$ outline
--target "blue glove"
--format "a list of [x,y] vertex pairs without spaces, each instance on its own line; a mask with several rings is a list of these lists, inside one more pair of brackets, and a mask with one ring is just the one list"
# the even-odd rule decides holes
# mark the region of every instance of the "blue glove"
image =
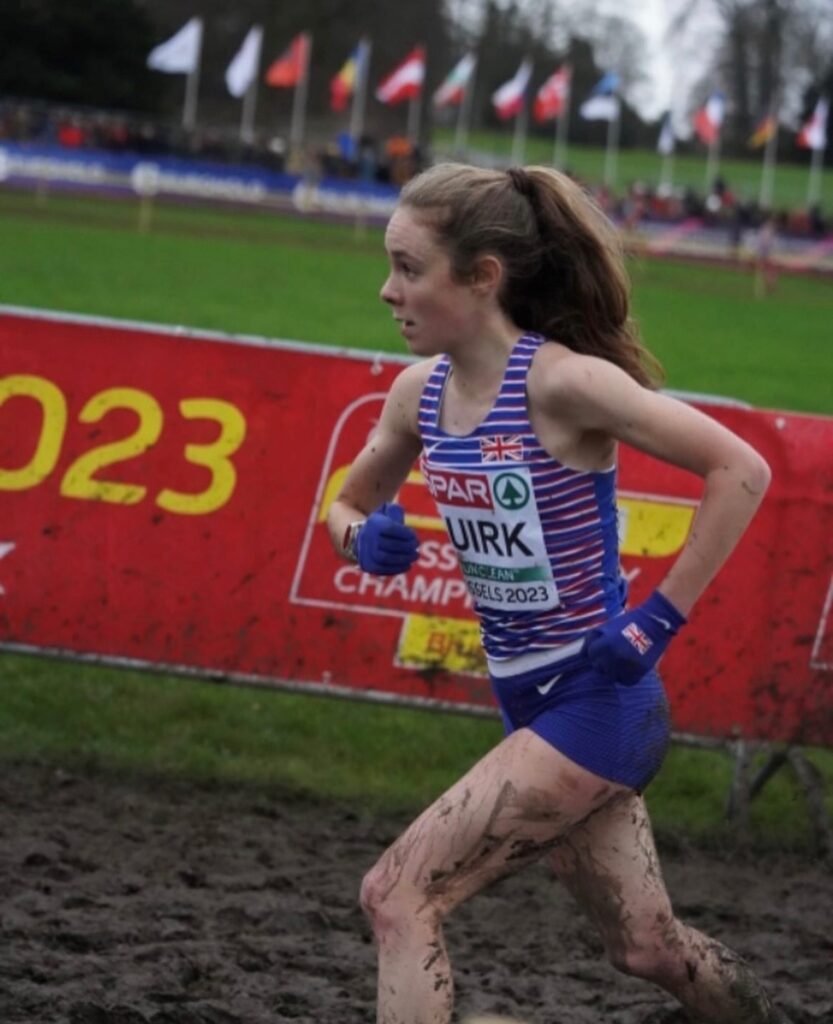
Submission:
[[624,685],[633,685],[654,667],[679,629],[687,620],[659,590],[653,592],[643,604],[617,615],[600,627],[590,631],[585,641],[583,652],[589,663],[595,670]]
[[393,503],[384,503],[369,516],[358,531],[355,549],[359,565],[366,572],[378,575],[396,575],[408,571],[419,556],[419,544],[416,533],[404,524],[404,511],[400,505]]

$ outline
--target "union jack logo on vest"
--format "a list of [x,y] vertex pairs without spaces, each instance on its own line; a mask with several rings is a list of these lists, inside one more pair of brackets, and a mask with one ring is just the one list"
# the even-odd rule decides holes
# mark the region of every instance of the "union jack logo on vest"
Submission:
[[622,634],[629,643],[642,655],[646,654],[653,642],[636,623],[632,622],[623,627]]
[[522,435],[494,435],[480,438],[480,449],[482,462],[523,461],[523,440]]

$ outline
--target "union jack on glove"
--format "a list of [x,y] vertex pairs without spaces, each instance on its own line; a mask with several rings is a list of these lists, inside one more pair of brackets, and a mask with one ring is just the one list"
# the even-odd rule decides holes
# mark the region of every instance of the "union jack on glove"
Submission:
[[626,685],[633,685],[655,666],[673,638],[687,620],[661,592],[656,590],[641,605],[617,615],[600,627],[590,631],[586,637],[583,652],[591,666],[614,681]]

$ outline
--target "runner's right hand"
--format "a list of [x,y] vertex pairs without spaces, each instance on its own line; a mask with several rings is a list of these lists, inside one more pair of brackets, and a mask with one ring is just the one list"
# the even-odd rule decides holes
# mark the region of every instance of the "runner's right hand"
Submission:
[[377,575],[396,575],[408,571],[419,556],[419,542],[413,529],[404,525],[404,510],[397,503],[384,503],[370,515],[358,531],[356,542],[356,554],[359,565],[366,572]]

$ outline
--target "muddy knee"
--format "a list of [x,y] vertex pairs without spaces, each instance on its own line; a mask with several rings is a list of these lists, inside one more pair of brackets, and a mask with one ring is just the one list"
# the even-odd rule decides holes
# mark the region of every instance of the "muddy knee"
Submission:
[[375,936],[379,939],[393,932],[401,934],[414,926],[420,921],[433,920],[439,916],[426,894],[404,883],[400,872],[393,874],[383,858],[363,877],[359,898],[360,905],[371,925]]
[[378,864],[366,873],[362,880],[359,895],[359,903],[363,912],[375,930],[375,922],[381,915],[384,898],[384,891],[381,884],[380,874]]

